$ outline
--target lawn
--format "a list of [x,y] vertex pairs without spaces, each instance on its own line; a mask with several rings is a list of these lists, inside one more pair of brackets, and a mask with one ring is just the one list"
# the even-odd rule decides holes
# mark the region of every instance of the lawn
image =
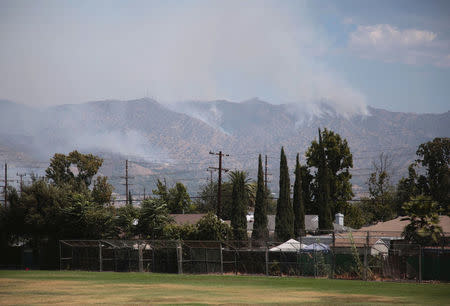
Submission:
[[0,271],[0,304],[75,304],[88,304],[92,303],[115,304],[262,304],[297,304],[301,303],[336,304],[418,304],[424,305],[437,304],[450,304],[450,284],[429,284],[355,281],[302,278],[202,275],[186,275],[139,273],[58,271]]

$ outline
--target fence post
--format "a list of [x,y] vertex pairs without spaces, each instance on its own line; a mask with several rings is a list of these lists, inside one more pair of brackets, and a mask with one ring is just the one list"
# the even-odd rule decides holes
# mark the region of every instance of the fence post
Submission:
[[100,240],[99,243],[99,270],[101,273],[103,269],[102,256],[102,245]]
[[419,283],[423,282],[422,281],[422,248],[420,244],[419,245]]
[[113,250],[114,258],[114,271],[117,272],[118,272],[118,268],[117,259],[118,255],[117,254],[117,250],[115,246]]
[[220,245],[220,269],[222,275],[223,273],[223,256],[222,247],[222,243],[221,241],[219,247]]
[[208,272],[208,255],[207,248],[204,248],[205,256],[204,255],[205,261],[205,270],[208,275],[209,270]]
[[237,251],[235,248],[234,257],[234,265],[235,275],[239,274],[238,273],[237,268]]
[[[300,242],[299,248],[300,246],[299,251],[299,257],[298,261],[299,271],[299,275],[297,276],[301,276],[303,275],[302,258],[302,235],[300,235],[299,238],[299,244]],[[302,229],[302,233],[303,235],[303,231]]]
[[155,247],[156,245],[153,239],[152,244],[152,267],[151,272],[155,272]]
[[145,249],[145,245],[139,244],[138,243],[138,248],[139,264],[139,272],[143,272],[144,268],[143,270],[143,246]]
[[183,274],[182,267],[182,246],[180,241],[178,241],[177,246],[177,251],[178,267],[178,274]]
[[62,268],[62,261],[61,257],[62,259],[61,254],[62,254],[61,249],[61,241],[59,241],[59,267],[61,272]]
[[364,248],[364,273],[363,277],[365,281],[367,281],[368,267],[368,262],[367,253],[369,245],[369,235],[370,235],[369,231],[367,231],[366,238],[366,242]]
[[266,242],[265,255],[265,268],[266,276],[270,275],[269,274],[269,255],[267,243]]
[[335,230],[333,230],[332,235],[332,265],[331,278],[335,279],[335,267],[336,263],[335,252]]

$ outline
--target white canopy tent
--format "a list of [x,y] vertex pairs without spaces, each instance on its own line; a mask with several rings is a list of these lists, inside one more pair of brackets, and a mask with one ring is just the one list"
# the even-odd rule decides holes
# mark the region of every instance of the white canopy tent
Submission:
[[274,252],[278,251],[279,252],[297,252],[306,247],[306,245],[302,244],[296,240],[295,239],[291,239],[277,246],[271,248],[270,251]]

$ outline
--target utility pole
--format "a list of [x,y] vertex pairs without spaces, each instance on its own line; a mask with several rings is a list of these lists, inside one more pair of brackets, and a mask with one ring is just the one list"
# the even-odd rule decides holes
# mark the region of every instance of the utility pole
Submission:
[[264,177],[265,189],[267,192],[267,175],[268,175],[267,171],[268,165],[267,159],[267,155],[265,155],[265,168]]
[[26,173],[17,173],[17,176],[19,176],[20,180],[19,184],[20,182],[19,188],[20,186],[20,194],[22,194],[23,184],[23,177],[26,176]]
[[143,191],[143,200],[145,200],[146,196],[146,189],[144,186]]
[[217,217],[220,218],[221,214],[221,191],[222,175],[222,171],[226,171],[224,172],[230,171],[227,169],[223,169],[222,166],[222,157],[225,156],[229,156],[229,154],[225,154],[221,152],[223,151],[219,151],[219,153],[215,153],[211,151],[210,150],[209,154],[214,155],[218,155],[219,157],[219,168],[209,167],[211,169],[218,170],[218,194]]
[[129,201],[129,185],[133,185],[131,184],[129,184],[129,179],[133,177],[129,177],[128,172],[128,160],[126,160],[125,167],[125,176],[120,178],[124,178],[125,180],[125,186],[126,192],[125,190],[126,196],[126,205],[128,205]]
[[5,170],[4,186],[4,197],[5,209],[7,206],[7,187],[8,183],[7,170],[7,164],[5,161],[5,165],[4,172]]
[[268,173],[268,158],[266,154],[265,156],[265,163],[264,180],[265,189],[267,192],[268,188],[268,182],[269,184],[268,176],[272,174],[270,173]]
[[128,175],[128,160],[126,160],[125,176],[125,180],[126,196],[126,203],[128,206],[129,196]]

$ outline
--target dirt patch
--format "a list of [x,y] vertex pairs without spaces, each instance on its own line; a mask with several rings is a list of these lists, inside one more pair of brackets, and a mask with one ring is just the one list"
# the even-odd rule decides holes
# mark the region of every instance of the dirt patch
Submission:
[[139,304],[195,303],[214,304],[251,304],[272,303],[277,304],[300,303],[332,303],[336,304],[355,303],[394,303],[402,301],[397,299],[379,296],[335,293],[314,291],[302,291],[291,288],[287,289],[278,289],[231,286],[207,286],[184,284],[126,284],[122,283],[118,284],[112,283],[102,284],[91,282],[55,280],[30,280],[0,279],[0,304],[122,304],[126,303]]

